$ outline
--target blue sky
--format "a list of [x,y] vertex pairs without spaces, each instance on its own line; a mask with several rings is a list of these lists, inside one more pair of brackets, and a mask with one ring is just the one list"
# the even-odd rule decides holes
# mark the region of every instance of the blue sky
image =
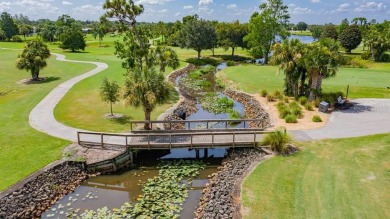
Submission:
[[[228,21],[239,20],[243,22],[247,22],[250,16],[264,0],[136,0],[136,2],[143,4],[146,10],[139,20],[151,22],[164,21],[176,21],[187,15],[198,14],[201,18]],[[283,1],[290,8],[291,22],[295,23],[302,21],[311,24],[333,23],[338,24],[342,19],[347,18],[350,20],[356,17],[365,17],[369,20],[374,19],[381,21],[385,19],[390,20],[390,0],[288,0]],[[85,20],[97,20],[104,12],[102,8],[104,0],[0,0],[0,12],[6,11],[12,14],[17,14],[21,13],[33,19],[47,18],[55,20],[62,14],[69,14],[76,19]]]

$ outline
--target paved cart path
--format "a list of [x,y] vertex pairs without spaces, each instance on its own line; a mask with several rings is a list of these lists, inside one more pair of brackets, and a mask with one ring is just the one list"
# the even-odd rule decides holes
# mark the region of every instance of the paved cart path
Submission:
[[377,134],[390,133],[390,99],[353,99],[354,106],[349,109],[340,111],[336,111],[331,114],[328,122],[323,128],[312,130],[291,131],[290,133],[298,140],[312,140],[342,138],[356,137]]
[[[331,138],[342,138],[363,136],[375,134],[390,133],[390,99],[354,99],[354,107],[347,110],[333,112],[327,124],[322,128],[314,130],[303,130],[290,132],[295,139],[304,141],[311,140],[315,140]],[[58,61],[92,64],[96,65],[96,68],[81,75],[71,79],[59,85],[50,92],[31,112],[29,116],[30,124],[32,127],[40,131],[56,137],[72,141],[77,141],[77,131],[86,131],[64,125],[56,120],[54,116],[54,109],[59,102],[74,85],[84,79],[94,75],[108,68],[107,63],[83,61],[71,60],[67,60],[63,54],[54,54]],[[107,143],[116,143],[116,138],[108,138],[104,140]],[[100,141],[100,136],[94,136],[98,142]]]

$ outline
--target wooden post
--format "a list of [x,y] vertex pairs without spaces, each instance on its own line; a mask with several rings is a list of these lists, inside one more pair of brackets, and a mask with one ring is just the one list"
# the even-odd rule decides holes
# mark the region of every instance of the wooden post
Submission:
[[150,151],[150,135],[148,135],[148,148]]
[[131,132],[133,129],[133,123],[131,121],[130,124]]
[[214,147],[214,133],[212,133],[212,147]]
[[191,130],[190,122],[188,122],[188,130]]
[[209,127],[209,122],[207,120],[206,124],[206,128],[208,131]]
[[225,121],[225,129],[227,129],[228,123],[229,122]]
[[235,132],[233,132],[233,149],[235,146]]
[[80,144],[80,132],[77,132],[78,144],[79,146]]
[[204,159],[207,159],[208,157],[208,148],[205,148],[204,151]]
[[101,133],[101,147],[104,148],[104,140],[103,133]]
[[199,149],[195,149],[196,153],[196,159],[199,159],[200,157],[200,150]]
[[243,123],[244,121],[244,130],[246,127],[246,121],[244,119]]
[[349,90],[349,84],[347,87],[346,100],[348,98]]
[[126,140],[125,145],[128,146],[128,136],[125,136],[125,142]]
[[189,135],[191,136],[190,146],[191,144],[191,150],[193,146],[193,135]]
[[254,147],[256,147],[256,131],[254,134]]
[[172,149],[172,134],[168,135],[170,136],[170,149]]

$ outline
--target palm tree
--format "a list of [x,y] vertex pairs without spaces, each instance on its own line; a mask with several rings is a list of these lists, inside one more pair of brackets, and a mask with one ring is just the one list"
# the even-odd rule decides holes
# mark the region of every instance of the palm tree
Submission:
[[18,57],[16,64],[17,68],[22,70],[24,69],[31,73],[33,81],[34,80],[35,81],[39,79],[39,74],[40,70],[47,66],[47,63],[45,59],[49,58],[50,56],[50,52],[46,44],[40,41],[39,41],[34,40],[27,43],[22,52]]
[[306,69],[302,62],[303,58],[305,50],[304,51],[305,45],[300,40],[296,39],[289,40],[291,41],[285,40],[284,39],[283,44],[278,43],[273,46],[273,55],[271,58],[271,63],[280,65],[279,68],[283,70],[286,75],[285,84],[286,82],[286,94],[293,95],[298,98],[300,92],[299,85],[299,81],[301,78],[301,94],[302,94],[306,77]]
[[92,35],[95,39],[98,38],[99,40],[99,45],[101,48],[103,39],[108,31],[108,29],[106,25],[106,22],[103,21],[103,22],[96,23],[93,27],[92,31]]
[[[124,96],[126,103],[132,106],[138,107],[142,106],[145,114],[145,121],[150,121],[151,117],[151,112],[153,111],[157,104],[161,104],[168,100],[170,96],[170,90],[171,85],[165,81],[165,78],[163,74],[158,72],[155,68],[143,68],[145,69],[136,68],[136,69],[129,71],[128,77],[125,83],[124,92]],[[146,130],[150,130],[150,123],[146,122],[144,128]]]
[[310,90],[309,101],[313,101],[317,96],[321,94],[322,83],[322,79],[335,76],[339,65],[342,59],[342,55],[339,51],[339,46],[337,42],[331,39],[323,39],[318,42],[312,44],[308,46],[304,60],[304,63],[307,69],[309,77]]
[[167,66],[172,68],[175,69],[179,67],[180,66],[180,62],[177,53],[171,48],[167,47],[163,47],[157,46],[158,47],[152,49],[151,63],[155,66],[159,66],[160,68],[160,73],[164,73]]

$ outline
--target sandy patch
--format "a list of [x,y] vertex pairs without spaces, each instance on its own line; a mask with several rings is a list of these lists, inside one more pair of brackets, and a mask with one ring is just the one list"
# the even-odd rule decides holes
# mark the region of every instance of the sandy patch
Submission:
[[[271,118],[271,124],[273,124],[275,128],[283,126],[284,127],[288,130],[298,130],[317,129],[323,127],[328,122],[330,114],[326,113],[318,112],[318,108],[314,108],[314,111],[308,111],[301,107],[302,109],[303,115],[304,115],[302,119],[298,119],[298,123],[286,123],[284,119],[280,119],[279,117],[279,113],[276,106],[278,101],[274,102],[269,102],[265,99],[267,98],[262,97],[258,94],[254,94],[256,95],[251,95],[253,96],[258,100],[265,110],[270,114]],[[314,115],[319,115],[322,120],[322,122],[318,123],[313,122],[312,119]]]

